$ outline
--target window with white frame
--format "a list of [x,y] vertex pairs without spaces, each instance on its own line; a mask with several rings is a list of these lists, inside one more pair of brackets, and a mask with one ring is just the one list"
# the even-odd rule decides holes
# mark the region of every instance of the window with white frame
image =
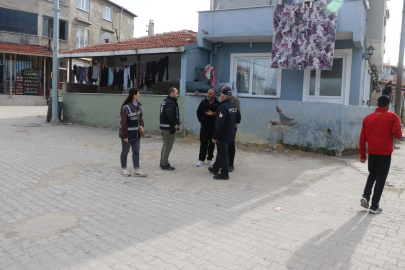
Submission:
[[77,3],[77,8],[84,10],[88,12],[89,12],[89,1],[91,0],[78,0]]
[[103,6],[103,19],[107,20],[112,22],[113,20],[113,9],[110,8],[106,6]]
[[83,48],[87,46],[88,44],[88,30],[81,28],[77,28],[77,44],[76,48]]
[[280,97],[281,85],[281,69],[270,68],[270,54],[231,54],[231,81],[235,82],[238,93],[238,96],[276,98]]

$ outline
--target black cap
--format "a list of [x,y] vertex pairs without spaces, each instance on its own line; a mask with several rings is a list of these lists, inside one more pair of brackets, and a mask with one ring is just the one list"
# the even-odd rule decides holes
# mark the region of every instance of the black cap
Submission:
[[232,96],[232,94],[231,89],[227,88],[225,88],[221,90],[221,94],[224,95],[228,96]]

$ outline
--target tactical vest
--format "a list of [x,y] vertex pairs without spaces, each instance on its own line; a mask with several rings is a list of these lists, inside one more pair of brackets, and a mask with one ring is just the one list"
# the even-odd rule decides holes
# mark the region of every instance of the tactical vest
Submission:
[[177,125],[181,125],[179,123],[179,115],[178,104],[172,100],[167,98],[161,103],[160,112],[160,129],[163,130],[169,130],[170,128],[169,122],[167,118],[166,117],[166,113],[168,104],[171,103],[175,106],[176,110],[176,112],[175,121]]
[[[138,129],[139,129],[138,122],[138,117],[136,113],[134,108],[129,104],[127,104],[123,107],[123,111],[124,109],[127,111],[128,115],[128,141],[132,141],[135,140],[139,138],[139,134]],[[141,114],[141,108],[139,104],[138,105],[138,109],[137,111],[140,116]]]

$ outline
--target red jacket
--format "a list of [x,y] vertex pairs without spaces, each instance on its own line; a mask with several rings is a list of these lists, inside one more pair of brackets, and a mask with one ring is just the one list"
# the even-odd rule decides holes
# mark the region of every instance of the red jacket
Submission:
[[391,155],[393,151],[393,136],[397,139],[401,138],[402,134],[401,125],[398,116],[394,113],[388,112],[386,108],[379,107],[372,113],[366,116],[364,120],[360,137],[359,147],[360,151],[360,158],[365,159],[366,157],[366,141],[368,144],[368,154],[385,155]]

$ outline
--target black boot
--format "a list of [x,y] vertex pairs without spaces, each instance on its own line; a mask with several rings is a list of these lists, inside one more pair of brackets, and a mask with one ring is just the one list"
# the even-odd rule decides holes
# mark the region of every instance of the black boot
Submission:
[[223,175],[222,173],[214,176],[212,177],[216,180],[229,180],[229,176]]

